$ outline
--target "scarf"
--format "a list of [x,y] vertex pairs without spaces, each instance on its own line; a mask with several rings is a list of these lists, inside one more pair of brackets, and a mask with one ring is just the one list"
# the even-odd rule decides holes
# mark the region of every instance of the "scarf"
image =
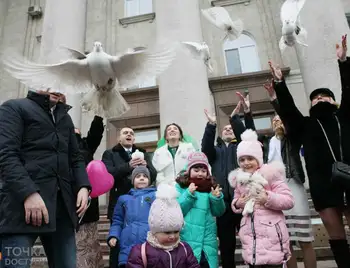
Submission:
[[211,179],[209,178],[205,179],[201,178],[189,178],[189,184],[194,183],[197,187],[196,191],[201,192],[209,193],[211,192],[211,188],[214,187],[214,186]]
[[147,236],[147,241],[152,247],[161,249],[165,250],[170,251],[177,247],[179,247],[178,246],[180,242],[180,237],[173,245],[167,246],[163,245],[159,243],[157,239],[152,232],[148,231]]
[[338,109],[337,106],[328,102],[320,102],[310,108],[310,117],[316,118],[321,120],[324,119],[332,117],[333,115],[337,110]]

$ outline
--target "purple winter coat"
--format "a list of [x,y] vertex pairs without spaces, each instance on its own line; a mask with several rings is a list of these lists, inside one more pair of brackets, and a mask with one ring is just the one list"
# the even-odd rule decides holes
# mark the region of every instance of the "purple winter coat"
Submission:
[[170,252],[164,250],[152,247],[147,241],[146,243],[146,249],[147,267],[144,267],[141,254],[141,244],[136,245],[132,249],[128,259],[128,263],[126,264],[126,268],[181,268],[201,268],[196,259],[190,246],[186,242],[182,242],[185,247],[187,251],[187,256],[184,248],[181,244]]

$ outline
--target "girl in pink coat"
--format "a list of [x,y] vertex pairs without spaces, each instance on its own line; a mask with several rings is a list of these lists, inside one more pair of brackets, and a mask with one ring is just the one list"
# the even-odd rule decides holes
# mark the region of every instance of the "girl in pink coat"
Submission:
[[282,268],[287,267],[286,263],[290,257],[289,241],[289,237],[284,215],[282,211],[290,209],[294,206],[294,200],[292,194],[285,181],[285,172],[284,165],[278,162],[267,164],[263,164],[263,155],[261,143],[257,139],[257,133],[249,129],[241,135],[242,140],[238,146],[237,151],[237,157],[239,164],[239,168],[229,174],[229,183],[235,189],[234,196],[232,203],[232,210],[236,213],[242,213],[243,217],[241,221],[239,236],[243,247],[242,255],[245,262],[251,267],[271,267]]

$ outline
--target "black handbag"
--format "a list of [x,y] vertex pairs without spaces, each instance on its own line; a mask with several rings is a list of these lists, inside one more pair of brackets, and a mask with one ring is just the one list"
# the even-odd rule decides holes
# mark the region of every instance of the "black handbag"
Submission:
[[331,179],[333,183],[342,187],[345,187],[346,189],[350,189],[350,165],[344,163],[343,160],[343,154],[341,142],[342,138],[341,133],[341,129],[339,121],[337,116],[335,116],[335,117],[337,121],[339,131],[340,149],[340,157],[341,157],[340,161],[337,161],[337,160],[334,153],[326,133],[322,125],[318,119],[317,120],[323,132],[326,139],[334,160],[334,162],[332,166],[332,177]]

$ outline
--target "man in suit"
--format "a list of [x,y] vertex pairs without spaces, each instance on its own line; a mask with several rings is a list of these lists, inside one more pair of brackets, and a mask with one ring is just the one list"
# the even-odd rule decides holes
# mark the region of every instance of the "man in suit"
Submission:
[[[119,137],[119,143],[111,149],[106,150],[102,156],[102,160],[105,164],[109,173],[114,177],[114,186],[110,191],[109,197],[108,212],[107,218],[112,221],[113,212],[119,196],[127,194],[132,187],[130,176],[134,168],[140,165],[147,166],[151,175],[151,182],[154,183],[157,171],[153,167],[151,159],[144,149],[135,146],[135,138],[133,128],[125,127],[120,130]],[[118,264],[118,254],[119,248],[115,247],[110,249],[110,268],[116,268]],[[138,159],[131,159],[131,155],[137,150],[144,153],[144,159],[136,158]]]

